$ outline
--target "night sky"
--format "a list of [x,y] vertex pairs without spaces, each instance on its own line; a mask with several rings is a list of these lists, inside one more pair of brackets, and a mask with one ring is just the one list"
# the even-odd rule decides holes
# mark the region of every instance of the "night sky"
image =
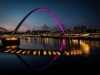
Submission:
[[[15,28],[18,24],[23,18],[26,14],[27,14],[32,10],[36,8],[46,8],[53,12],[59,20],[60,22],[66,26],[66,29],[72,29],[75,27],[73,26],[82,25],[89,27],[100,29],[100,1],[98,0],[0,0],[0,27],[3,27],[9,30],[14,30]],[[38,29],[38,30],[42,28],[45,23],[47,26],[48,27],[55,27],[57,24],[54,20],[47,12],[40,10],[39,10],[35,12],[30,15],[25,21],[20,28],[20,30],[25,30],[30,29],[31,31],[34,27],[34,29]]]

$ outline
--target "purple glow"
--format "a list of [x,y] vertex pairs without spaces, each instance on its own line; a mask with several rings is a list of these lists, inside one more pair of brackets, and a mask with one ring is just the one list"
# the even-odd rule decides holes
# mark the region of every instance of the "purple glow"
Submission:
[[[46,66],[42,68],[35,68],[33,69],[39,70],[43,70],[50,66],[58,57],[57,54],[50,63]],[[60,47],[60,51],[62,51],[65,46],[66,42],[66,39],[64,39],[63,38],[62,43]],[[63,43],[64,43],[64,44],[63,45]]]
[[65,47],[66,43],[66,39],[63,39],[63,44]]
[[[45,8],[38,8],[35,10],[44,10],[48,12],[48,13],[52,15],[52,16],[55,20],[59,26],[63,33],[64,33],[64,29],[63,29],[61,24],[59,20],[57,18],[52,12]],[[51,62],[46,66],[42,68],[38,68],[37,70],[42,70],[46,68],[52,64],[57,58],[59,56],[55,56]],[[62,47],[61,45],[60,51],[62,51]],[[35,67],[35,69],[36,69],[36,68]]]
[[62,51],[62,47],[60,47],[60,51]]
[[59,26],[63,33],[64,33],[64,29],[63,29],[61,24],[59,20],[57,18],[52,12],[45,8],[38,8],[35,10],[43,10],[47,11],[51,16],[52,14],[52,16],[55,20]]
[[[45,8],[38,8],[34,11],[39,10],[43,10],[47,11],[51,16],[52,14],[52,16],[55,20],[59,26],[63,33],[64,33],[64,30],[60,22],[57,18],[52,12]],[[57,58],[59,56],[55,56],[51,62],[46,66],[42,68],[38,68],[37,70],[42,70],[46,68],[52,64]],[[60,51],[62,51],[62,47],[61,45]],[[35,69],[36,69],[36,68],[35,67]]]
[[13,34],[17,33],[16,32],[25,20],[28,16],[37,10],[44,10],[50,14],[55,20],[62,31],[64,34],[64,30],[60,22],[57,18],[52,12],[45,8],[37,8],[33,10],[26,15],[17,26],[14,31],[14,32],[11,33]]
[[[15,34],[15,33],[19,28],[28,16],[37,10],[44,10],[50,14],[55,20],[62,31],[64,34],[64,30],[60,22],[57,18],[52,12],[45,8],[37,8],[33,10],[26,15],[18,25],[15,29],[13,33],[11,34]],[[36,70],[42,70],[46,68],[52,64],[57,58],[59,56],[55,56],[51,62],[46,66],[43,68],[39,68]],[[62,51],[63,47],[62,45],[60,48],[60,51]],[[36,69],[36,68],[35,67],[35,69]]]
[[51,62],[46,66],[42,68],[34,68],[37,70],[43,70],[47,68],[49,66],[56,60],[58,56],[55,56]]
[[62,50],[66,45],[66,39],[64,39],[63,38],[62,43],[60,47],[60,51],[62,51]]

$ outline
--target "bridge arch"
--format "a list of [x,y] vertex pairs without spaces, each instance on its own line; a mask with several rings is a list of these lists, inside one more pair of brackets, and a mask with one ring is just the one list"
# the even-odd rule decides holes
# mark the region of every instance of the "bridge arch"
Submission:
[[[64,34],[64,30],[60,22],[54,14],[49,10],[45,8],[37,8],[33,10],[26,15],[17,26],[13,32],[12,35],[14,35],[19,28],[28,16],[37,10],[43,10],[49,13],[55,20],[62,31]],[[59,56],[55,56],[51,62],[46,66],[42,68],[33,68],[26,63],[21,57],[20,55],[16,55],[21,61],[29,67],[33,69],[40,70],[42,70],[46,68],[52,64],[57,58]],[[60,51],[62,51],[62,47],[61,46]]]
[[64,30],[60,22],[54,14],[49,10],[45,8],[37,8],[33,10],[26,15],[17,26],[13,32],[12,35],[16,33],[16,32],[25,20],[29,15],[38,10],[43,10],[49,13],[55,20],[62,31],[64,34]]
[[2,29],[9,32],[8,30],[2,27],[0,27],[0,29]]

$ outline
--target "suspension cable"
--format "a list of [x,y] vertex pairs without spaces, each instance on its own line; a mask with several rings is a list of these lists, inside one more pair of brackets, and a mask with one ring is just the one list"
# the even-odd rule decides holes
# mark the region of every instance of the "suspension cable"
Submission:
[[33,18],[33,14],[32,17],[38,24],[38,25],[42,26],[41,25],[37,20],[34,16]]
[[[46,19],[47,18],[43,16],[48,16],[46,15],[42,14],[41,16],[43,17],[52,25],[54,24],[47,19]],[[50,17],[48,17],[48,18],[49,18]]]
[[27,25],[26,20],[24,21],[26,26],[27,26],[27,27],[29,31],[28,23]]
[[30,19],[29,17],[29,20],[33,26],[34,29],[34,24],[33,23]]
[[39,19],[45,24],[42,19],[37,16],[38,18]]

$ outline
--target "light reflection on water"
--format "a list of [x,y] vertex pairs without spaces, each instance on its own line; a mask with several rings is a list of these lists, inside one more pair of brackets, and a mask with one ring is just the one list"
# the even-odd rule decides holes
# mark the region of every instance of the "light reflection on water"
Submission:
[[[95,39],[95,41],[91,40],[78,40],[74,39],[70,40],[72,39],[68,40],[62,39],[46,38],[38,38],[28,37],[28,40],[22,39],[21,38],[21,43],[19,47],[25,49],[38,49],[47,50],[45,49],[49,50],[47,49],[52,50],[58,50],[62,48],[63,50],[70,51],[73,56],[73,52],[75,55],[75,51],[81,51],[82,54],[100,54],[100,41],[96,41]],[[41,56],[37,56],[27,55],[29,56],[25,55],[20,55],[24,61],[30,65],[30,66],[34,68],[38,68],[43,67],[48,65],[48,63],[50,63],[54,57],[47,57]],[[24,66],[24,68],[26,68],[23,64],[22,66],[22,62],[14,55],[6,54],[0,54],[0,61],[2,61],[1,64],[3,64],[2,67],[6,64],[7,67],[7,64],[3,62],[8,62],[8,64],[9,64],[7,68],[8,68],[12,65],[14,65],[12,66],[19,65],[16,67],[20,67],[19,68]],[[65,61],[65,60],[61,58],[57,58],[60,60],[58,61],[63,60]],[[60,61],[59,63],[61,63]],[[13,64],[11,64],[12,62]],[[1,67],[0,69],[2,69]]]
[[93,54],[93,51],[91,51],[95,49],[95,53],[96,51],[96,49],[100,48],[100,41],[96,41],[95,39],[95,41],[91,40],[83,40],[71,39],[73,40],[69,39],[71,40],[66,40],[66,43],[65,41],[64,43],[65,39],[61,39],[47,38],[38,38],[28,37],[28,40],[21,39],[21,41],[20,48],[29,49],[38,49],[47,50],[45,49],[49,50],[47,49],[52,50],[59,50],[61,45],[62,45],[64,51],[65,50],[70,50],[68,51],[73,50],[78,50],[82,51],[83,54]]

